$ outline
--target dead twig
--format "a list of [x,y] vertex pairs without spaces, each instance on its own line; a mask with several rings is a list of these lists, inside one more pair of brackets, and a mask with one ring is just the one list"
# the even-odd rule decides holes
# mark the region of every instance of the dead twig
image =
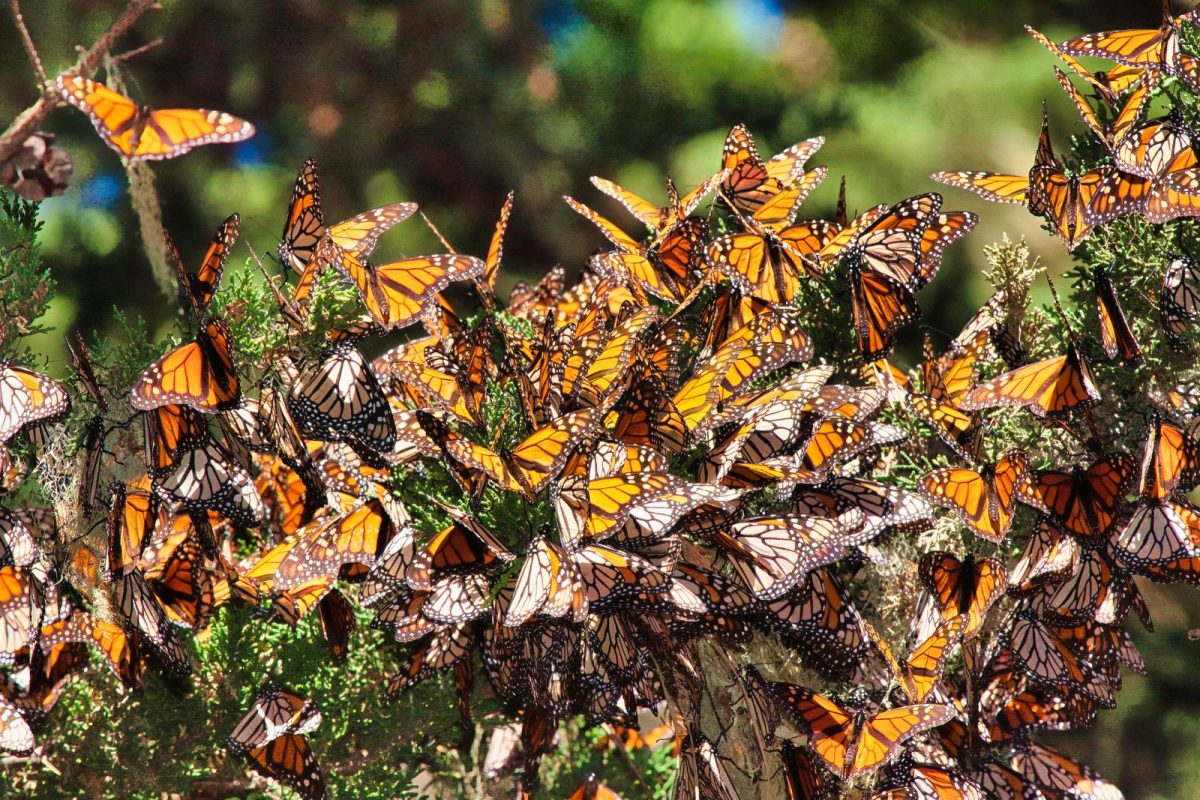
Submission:
[[163,44],[164,40],[161,36],[146,44],[113,56],[109,59],[112,64],[119,64],[131,60]]
[[41,59],[26,25],[19,4],[19,0],[11,0],[11,5],[16,24],[26,51],[38,76],[39,84],[44,92],[47,81],[46,74]]

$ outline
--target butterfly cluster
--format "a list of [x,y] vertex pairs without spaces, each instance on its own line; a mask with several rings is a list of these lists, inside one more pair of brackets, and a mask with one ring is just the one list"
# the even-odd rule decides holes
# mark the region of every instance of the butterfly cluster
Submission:
[[[1121,793],[1092,770],[1036,741],[1038,731],[1083,728],[1114,703],[1124,669],[1145,669],[1124,623],[1131,614],[1151,624],[1136,578],[1200,584],[1200,513],[1188,496],[1200,482],[1200,424],[1174,390],[1147,417],[1132,453],[1103,428],[1106,395],[1089,336],[1066,325],[1063,340],[1034,360],[1017,334],[1025,300],[1003,286],[941,351],[927,337],[921,363],[910,372],[892,360],[895,340],[920,317],[916,294],[938,275],[945,249],[977,223],[932,192],[848,214],[844,182],[833,219],[803,218],[802,205],[828,171],[806,166],[823,142],[810,138],[764,160],[746,128],[734,126],[709,178],[684,194],[668,181],[665,207],[600,177],[591,182],[631,214],[623,226],[572,197],[565,200],[605,238],[574,282],[561,267],[499,299],[496,289],[514,197],[505,199],[485,257],[447,252],[383,262],[372,259],[381,236],[418,214],[415,202],[397,202],[329,223],[314,161],[299,170],[276,249],[285,287],[257,261],[279,313],[255,322],[277,334],[254,360],[239,350],[240,306],[221,302],[223,273],[240,240],[240,217],[228,216],[196,263],[167,246],[178,273],[187,334],[129,382],[73,336],[71,388],[9,361],[0,365],[0,478],[13,498],[26,476],[23,459],[72,426],[80,444],[70,495],[50,508],[0,508],[0,749],[37,753],[36,727],[95,652],[129,691],[153,668],[182,688],[193,665],[187,644],[229,603],[255,607],[258,626],[318,618],[334,665],[365,644],[359,618],[397,648],[398,668],[382,682],[382,701],[446,673],[467,722],[481,693],[497,700],[514,726],[505,752],[490,760],[519,798],[538,792],[540,766],[568,723],[636,729],[639,715],[655,715],[679,754],[673,797],[683,800],[744,797],[749,769],[795,798],[823,798],[851,790],[873,798],[1115,799]],[[1130,145],[1141,126],[1090,118],[1118,161],[1082,176],[1067,175],[1044,141],[1029,180],[959,174],[955,181],[1029,202],[1070,245],[1126,209],[1119,185],[1157,158]],[[326,775],[318,765],[322,717],[312,699],[286,688],[284,675],[260,687],[236,687],[251,704],[227,738],[228,752],[309,800],[325,796]],[[1118,98],[1194,74],[1178,37],[1190,14],[1153,31],[1081,36],[1058,51],[1126,59],[1092,84]],[[1139,369],[1157,355],[1134,338],[1108,271],[1093,272],[1100,349],[1119,369]],[[1183,254],[1165,263],[1159,306],[1166,342],[1187,339],[1199,317],[1196,264]],[[734,759],[713,697],[724,680],[745,735]],[[998,421],[1015,419],[1061,444],[1028,450],[996,432]],[[616,799],[614,789],[593,775],[571,797]],[[810,324],[831,314],[846,335],[827,343]],[[371,359],[362,344],[398,332],[399,344]],[[332,295],[346,299],[338,326],[321,330]],[[140,148],[160,124],[152,113],[135,139]]]
[[[1200,91],[1200,61],[1184,49],[1187,34],[1200,26],[1200,13],[1194,11],[1172,17],[1169,2],[1163,1],[1163,21],[1159,28],[1113,31],[1076,37],[1058,45],[1027,25],[1028,34],[1056,55],[1075,78],[1083,80],[1094,93],[1096,108],[1069,75],[1055,66],[1055,75],[1104,153],[1098,163],[1088,168],[1067,166],[1053,151],[1045,110],[1033,166],[1025,176],[975,171],[939,172],[931,176],[937,181],[973,192],[993,202],[1023,204],[1035,215],[1044,217],[1069,251],[1075,249],[1097,227],[1126,214],[1139,214],[1156,225],[1182,217],[1195,217],[1200,209],[1200,171],[1193,147],[1193,123],[1180,107],[1161,117],[1144,119],[1156,93],[1165,83],[1179,81],[1191,92]],[[1095,57],[1112,62],[1111,70],[1090,72],[1075,57]]]

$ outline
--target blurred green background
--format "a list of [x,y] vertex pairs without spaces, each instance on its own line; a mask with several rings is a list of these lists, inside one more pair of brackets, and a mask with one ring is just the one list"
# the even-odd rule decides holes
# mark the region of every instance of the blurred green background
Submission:
[[[1157,25],[1158,0],[1061,1],[1027,0],[896,0],[781,3],[774,0],[628,0],[328,2],[317,0],[184,0],[144,17],[117,52],[163,37],[165,43],[127,64],[123,72],[138,100],[154,105],[216,107],[251,119],[260,133],[241,145],[208,147],[154,167],[167,225],[188,260],[198,259],[218,223],[233,210],[242,213],[242,237],[273,253],[295,172],[307,155],[320,162],[324,208],[335,221],[388,201],[417,200],[458,250],[482,253],[507,190],[518,193],[507,244],[502,292],[517,278],[534,279],[557,262],[576,270],[603,240],[559,200],[570,193],[633,228],[628,216],[587,184],[589,175],[608,176],[651,199],[661,199],[665,174],[688,188],[717,169],[723,137],[733,122],[747,122],[765,156],[818,133],[829,140],[811,163],[829,165],[830,175],[801,216],[828,215],[845,174],[851,210],[940,188],[927,177],[938,168],[1026,172],[1032,160],[1041,100],[1048,99],[1058,147],[1084,128],[1050,72],[1053,57],[1024,34],[1029,23],[1058,40],[1090,30]],[[45,123],[74,157],[75,180],[65,196],[44,202],[46,258],[61,289],[49,322],[65,329],[112,331],[114,305],[164,331],[176,323],[176,311],[157,290],[141,248],[119,158],[96,138],[84,115],[65,107]],[[1200,643],[1185,639],[1198,605],[1189,593],[1146,586],[1158,623],[1158,635],[1141,638],[1152,676],[1129,679],[1119,710],[1105,713],[1094,732],[1045,738],[1084,757],[1136,798],[1200,797]],[[942,275],[920,296],[928,327],[954,332],[986,294],[981,248],[1002,235],[1025,236],[1055,272],[1068,266],[1064,251],[1022,207],[991,205],[965,193],[943,188],[949,206],[981,213],[977,232],[951,250]],[[63,69],[106,28],[124,4],[107,0],[26,0],[23,10],[50,72]],[[0,117],[9,120],[36,98],[35,79],[7,18],[0,29]],[[413,220],[383,239],[379,258],[437,249],[430,232]],[[61,338],[54,334],[40,345],[61,364]]]

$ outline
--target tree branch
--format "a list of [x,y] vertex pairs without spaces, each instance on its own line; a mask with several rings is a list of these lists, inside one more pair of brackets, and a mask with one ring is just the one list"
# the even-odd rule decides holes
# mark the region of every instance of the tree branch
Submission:
[[[45,117],[65,102],[47,82],[43,73],[42,95],[36,103],[21,113],[0,137],[0,162],[6,161],[14,155],[25,140],[36,131]],[[148,10],[160,8],[157,0],[129,0],[127,7],[95,44],[81,56],[76,66],[76,71],[86,77],[92,74],[117,40]],[[22,21],[19,25],[24,36],[28,35]],[[32,39],[27,46],[32,48]]]
[[33,42],[19,6],[19,0],[11,0],[11,5],[17,27],[22,39],[22,42],[38,76],[40,86],[44,88],[47,82],[46,74],[39,54]]

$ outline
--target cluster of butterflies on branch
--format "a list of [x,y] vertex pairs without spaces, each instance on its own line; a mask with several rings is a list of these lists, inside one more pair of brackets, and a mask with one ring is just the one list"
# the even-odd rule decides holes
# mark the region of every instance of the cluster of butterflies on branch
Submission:
[[[266,277],[281,311],[272,324],[296,333],[254,368],[238,363],[229,320],[212,309],[240,227],[236,214],[220,227],[196,269],[173,246],[192,336],[147,367],[128,390],[105,385],[83,341],[71,338],[79,431],[63,430],[72,402],[56,381],[7,361],[0,365],[0,456],[5,491],[25,477],[20,453],[76,433],[82,443],[71,501],[53,509],[0,509],[0,749],[30,754],[34,728],[96,651],[127,689],[138,687],[149,663],[180,680],[191,670],[182,632],[203,630],[223,603],[266,604],[289,624],[316,612],[335,663],[351,649],[357,607],[405,649],[385,695],[452,671],[460,713],[468,721],[480,666],[491,690],[520,721],[505,767],[528,796],[564,719],[632,726],[639,711],[655,711],[674,728],[679,764],[673,795],[681,800],[739,797],[719,735],[703,729],[718,653],[771,640],[804,668],[808,686],[730,668],[756,742],[758,776],[783,781],[791,798],[827,798],[846,784],[878,798],[1112,799],[1121,795],[1091,769],[1033,740],[1037,731],[1085,727],[1114,703],[1123,668],[1143,669],[1124,623],[1131,612],[1151,624],[1134,577],[1200,584],[1200,513],[1186,498],[1200,482],[1196,421],[1166,407],[1148,421],[1140,460],[1107,447],[1090,410],[1104,400],[1081,341],[1069,333],[1064,353],[1028,364],[1009,330],[1012,298],[999,291],[939,355],[929,345],[917,377],[886,361],[898,332],[919,317],[915,294],[937,274],[945,247],[973,229],[973,214],[945,210],[935,193],[878,206],[851,218],[843,194],[834,220],[799,220],[825,169],[804,169],[821,140],[762,159],[742,125],[729,132],[718,172],[686,195],[669,185],[664,208],[606,180],[592,179],[642,226],[637,235],[571,198],[609,242],[570,286],[560,267],[533,286],[519,284],[503,304],[494,294],[513,197],[506,199],[485,259],[455,253],[371,261],[379,236],[418,212],[415,203],[390,204],[330,225],[321,204],[316,164],[304,164],[293,189],[278,253],[295,281],[290,291]],[[1053,157],[1045,131],[1029,178],[942,173],[945,180],[1028,202],[1071,246],[1137,197],[1181,197],[1191,145],[1176,119],[1103,125],[1118,165],[1070,176]],[[326,794],[309,735],[320,728],[312,700],[270,682],[256,696],[227,746],[307,799]],[[1165,75],[1191,79],[1179,29],[1193,17],[1167,20],[1161,30],[1096,34],[1066,43],[1058,52],[1075,69],[1115,97],[1136,96]],[[991,409],[1017,408],[1091,452],[1090,463],[1038,470],[1020,449],[991,458],[983,424]],[[876,566],[904,559],[898,583],[886,588],[916,599],[901,631],[874,628],[849,590]],[[324,273],[353,290],[362,316],[327,335],[319,353],[303,347]],[[816,354],[801,301],[823,296],[846,305],[856,347]],[[1197,265],[1181,256],[1165,270],[1163,318],[1181,335],[1192,328]],[[1109,358],[1135,359],[1110,280],[1098,303]],[[887,465],[899,445],[934,454],[945,464],[897,487]],[[961,521],[961,550],[911,551],[940,518]],[[357,346],[364,337],[409,328],[423,332],[369,362]],[[1084,72],[1070,54],[1105,55],[1120,65],[1102,78]],[[922,442],[880,417],[923,419],[936,435]],[[591,778],[573,798],[617,796]],[[92,517],[105,518],[104,535],[88,533]]]
[[[1055,66],[1056,77],[1102,149],[1104,157],[1089,169],[1070,169],[1053,153],[1045,111],[1033,166],[1025,176],[985,172],[937,172],[931,177],[948,185],[966,189],[992,201],[1025,205],[1034,214],[1046,218],[1069,251],[1074,249],[1097,227],[1125,214],[1140,214],[1157,225],[1177,218],[1200,216],[1200,164],[1193,149],[1194,116],[1185,111],[1186,104],[1176,100],[1172,112],[1157,118],[1143,119],[1160,84],[1173,77],[1191,92],[1200,92],[1200,60],[1182,47],[1200,24],[1200,9],[1173,17],[1169,0],[1164,0],[1162,25],[1156,29],[1114,31],[1080,36],[1057,45],[1031,27],[1025,27],[1031,36],[1056,55],[1077,79],[1082,79],[1095,94],[1096,108],[1066,72]],[[1075,57],[1096,57],[1112,62],[1111,70],[1090,72]]]

